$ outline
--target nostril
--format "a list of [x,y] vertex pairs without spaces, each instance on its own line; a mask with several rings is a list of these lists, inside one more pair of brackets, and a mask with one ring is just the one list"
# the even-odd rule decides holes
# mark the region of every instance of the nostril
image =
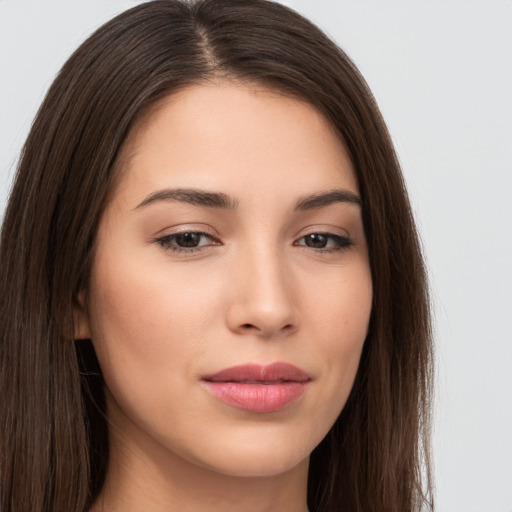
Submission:
[[[241,329],[245,331],[255,330],[260,331],[263,333],[266,330],[261,328],[256,325],[248,323],[246,323],[241,325]],[[282,332],[288,332],[293,330],[294,328],[293,324],[287,324],[278,329],[278,330]],[[269,333],[265,333],[266,336]]]

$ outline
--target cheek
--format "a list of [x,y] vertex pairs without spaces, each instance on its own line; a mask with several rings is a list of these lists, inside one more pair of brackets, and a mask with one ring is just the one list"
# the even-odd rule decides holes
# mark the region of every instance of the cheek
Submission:
[[371,276],[368,264],[363,260],[352,265],[348,270],[341,269],[333,272],[325,277],[314,293],[302,294],[311,297],[308,304],[304,307],[311,322],[315,324],[319,333],[318,342],[324,341],[335,350],[350,350],[352,346],[361,344],[367,333],[372,304],[373,293]]
[[108,356],[108,360],[125,360],[129,356],[138,364],[149,363],[158,365],[178,363],[187,357],[188,350],[196,349],[209,325],[212,321],[214,301],[210,298],[212,290],[204,290],[200,295],[192,284],[179,279],[179,275],[170,273],[164,269],[152,268],[149,272],[140,266],[131,269],[129,264],[118,262],[116,268],[98,273],[94,276],[91,289],[94,300],[90,307],[91,328],[97,351]]
[[331,279],[325,292],[318,295],[308,308],[312,324],[315,330],[316,352],[320,354],[326,366],[324,374],[327,378],[325,385],[326,392],[335,404],[332,410],[340,412],[351,390],[357,371],[363,346],[367,335],[371,311],[373,294],[371,277],[368,265],[354,266],[350,274],[338,279]]
[[[132,422],[151,432],[158,426],[174,424],[176,429],[178,424],[174,410],[182,406],[183,397],[187,395],[187,385],[196,379],[196,360],[203,358],[205,333],[211,332],[213,302],[209,293],[197,295],[192,287],[188,287],[185,280],[180,281],[179,276],[156,266],[141,264],[133,266],[131,261],[124,261],[120,258],[111,265],[103,264],[91,278],[91,296],[94,300],[91,304],[90,311],[92,340],[101,366],[109,397],[109,419],[125,431],[130,431]],[[161,433],[170,427],[160,427]]]

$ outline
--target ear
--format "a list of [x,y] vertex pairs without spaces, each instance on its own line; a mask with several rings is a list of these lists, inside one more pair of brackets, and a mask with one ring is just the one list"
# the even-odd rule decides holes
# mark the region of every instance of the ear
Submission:
[[73,309],[73,319],[74,339],[79,340],[90,339],[91,335],[89,317],[86,305],[85,293],[82,290],[75,299]]

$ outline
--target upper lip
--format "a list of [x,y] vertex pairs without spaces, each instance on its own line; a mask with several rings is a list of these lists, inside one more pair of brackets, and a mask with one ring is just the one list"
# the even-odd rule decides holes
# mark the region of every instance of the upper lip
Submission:
[[270,383],[289,382],[305,382],[310,380],[310,376],[303,370],[293,365],[282,362],[276,362],[266,365],[262,365],[250,363],[235,366],[224,369],[214,374],[203,376],[201,379],[212,382]]

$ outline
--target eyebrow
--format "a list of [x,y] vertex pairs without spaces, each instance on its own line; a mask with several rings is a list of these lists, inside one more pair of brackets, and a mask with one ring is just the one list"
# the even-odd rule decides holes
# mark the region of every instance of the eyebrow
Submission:
[[332,190],[326,193],[314,194],[303,196],[297,200],[294,210],[299,211],[304,211],[322,208],[338,202],[345,203],[354,204],[360,207],[362,206],[362,200],[355,194],[347,190]]
[[[148,195],[135,209],[137,209],[159,201],[176,201],[204,207],[220,209],[236,209],[239,203],[238,199],[231,197],[227,194],[216,192],[212,192],[196,189],[179,189],[165,189],[154,192]],[[304,211],[322,208],[337,203],[347,203],[362,206],[361,199],[355,194],[347,190],[336,189],[325,193],[320,193],[302,196],[297,201],[294,207],[294,211]]]
[[197,189],[183,189],[166,189],[157,191],[147,196],[136,208],[137,209],[158,201],[177,201],[199,206],[220,209],[236,209],[238,205],[238,201],[223,193],[209,192]]

